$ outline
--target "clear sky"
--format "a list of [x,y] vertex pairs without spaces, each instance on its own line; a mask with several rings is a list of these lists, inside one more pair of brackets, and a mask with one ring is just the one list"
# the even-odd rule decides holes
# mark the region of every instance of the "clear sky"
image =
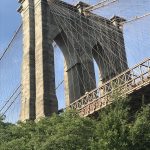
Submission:
[[18,4],[17,0],[1,0],[0,11],[0,51],[3,51],[5,47],[6,49],[7,44],[13,35],[15,31],[19,25],[21,21],[21,17],[20,16],[18,12],[17,14],[17,9],[19,5]]
[[[140,20],[130,23],[124,25],[124,33],[125,43],[128,61],[130,67],[147,57],[150,57],[150,17],[146,17]],[[20,33],[16,39],[14,44],[11,47],[8,53],[6,58],[3,59],[0,63],[0,106],[2,106],[4,102],[11,94],[14,88],[20,83],[21,77],[21,62],[22,48],[22,44],[21,40],[22,34]],[[1,0],[0,11],[0,55],[4,51],[7,45],[17,29],[21,22],[21,18],[20,14],[16,11],[19,5],[17,0]],[[114,15],[117,15],[123,17],[128,20],[136,16],[140,16],[147,13],[150,13],[150,0],[118,0],[120,1],[94,11],[94,13],[98,14],[105,17],[110,18]],[[55,68],[56,76],[56,86],[63,80],[63,56],[58,48],[55,51],[55,60],[61,60],[59,61],[55,61],[57,68]],[[58,89],[57,94],[59,102],[59,108],[65,107],[64,98],[64,84]],[[20,110],[14,106],[9,113],[14,113],[18,114]],[[98,0],[83,0],[91,4],[98,2]],[[71,3],[78,3],[71,0],[67,0]],[[14,116],[14,121],[16,118]],[[12,120],[12,117],[9,119]]]

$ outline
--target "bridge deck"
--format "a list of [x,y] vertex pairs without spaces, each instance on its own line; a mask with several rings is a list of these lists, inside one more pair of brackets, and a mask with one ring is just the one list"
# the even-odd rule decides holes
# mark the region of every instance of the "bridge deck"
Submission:
[[70,105],[70,108],[78,110],[81,116],[87,116],[103,108],[111,103],[111,98],[113,91],[120,90],[122,94],[130,95],[137,95],[141,93],[146,95],[149,94],[150,90],[150,57],[139,64],[132,68],[124,72],[112,79],[107,82],[101,86],[86,94],[76,101]]

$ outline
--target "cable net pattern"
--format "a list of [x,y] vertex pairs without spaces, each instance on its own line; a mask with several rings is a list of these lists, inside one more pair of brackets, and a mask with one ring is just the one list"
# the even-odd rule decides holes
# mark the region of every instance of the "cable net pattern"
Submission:
[[[145,13],[149,13],[150,9],[149,7],[145,7],[150,4],[148,0],[144,2],[144,3],[138,0],[131,0],[130,4],[126,1],[117,1],[108,5],[109,6],[103,7],[101,4],[99,9],[91,10],[94,14],[88,18],[88,22],[86,22],[86,16],[79,14],[83,12],[81,10],[80,13],[72,11],[69,7],[64,7],[64,3],[54,3],[51,6],[50,11],[53,15],[55,19],[55,23],[59,26],[59,30],[64,30],[66,35],[72,44],[73,54],[68,48],[68,64],[71,64],[75,62],[75,59],[71,56],[74,55],[78,61],[82,62],[82,74],[77,76],[80,80],[84,90],[86,93],[86,80],[87,76],[90,79],[88,85],[91,90],[93,84],[95,84],[95,81],[90,73],[88,66],[84,62],[88,60],[93,62],[93,56],[97,64],[105,65],[106,71],[105,73],[110,79],[116,75],[120,73],[120,70],[125,70],[127,66],[126,62],[124,59],[125,54],[122,54],[122,49],[124,48],[124,44],[120,44],[119,40],[122,40],[120,30],[113,29],[111,25],[108,25],[110,21],[106,21],[103,17],[110,19],[112,15],[116,15],[121,16],[130,20],[136,16],[142,15]],[[20,83],[21,79],[21,72],[22,50],[22,28],[19,28],[17,32],[5,52],[1,55],[0,60],[0,113],[6,116],[6,121],[15,123],[18,120],[20,111],[20,103],[21,95],[20,97],[21,87]],[[125,43],[126,51],[128,62],[129,68],[146,57],[150,56],[149,48],[150,48],[148,35],[150,22],[150,17],[148,16],[139,20],[124,24],[123,27]],[[97,1],[87,0],[83,2],[93,5],[103,2],[101,1]],[[106,51],[97,51],[102,48],[107,50],[111,56],[109,60],[107,54],[106,56]],[[103,76],[96,71],[96,76],[99,76],[99,83],[103,80]],[[114,61],[118,59],[120,63],[118,66],[119,68],[114,68],[118,62]],[[69,1],[70,4],[77,4],[77,1]],[[64,41],[67,48],[69,46],[68,41]],[[114,47],[117,47],[118,51],[114,53]],[[57,82],[58,88],[60,87],[59,83],[64,79],[60,80],[60,82]],[[92,49],[91,54],[89,52],[88,48]],[[72,79],[72,86],[74,86],[74,82]],[[100,20],[100,22],[95,21],[95,19]],[[98,44],[93,44],[96,40]],[[114,73],[109,73],[111,69]],[[97,15],[104,16],[102,17],[97,17]],[[79,74],[78,69],[75,73]],[[106,44],[105,41],[109,41]],[[56,61],[56,67],[58,64]],[[101,70],[100,66],[99,68],[100,72]],[[102,31],[101,27],[104,29]],[[80,51],[75,51],[77,49]],[[84,75],[86,72],[86,76]]]

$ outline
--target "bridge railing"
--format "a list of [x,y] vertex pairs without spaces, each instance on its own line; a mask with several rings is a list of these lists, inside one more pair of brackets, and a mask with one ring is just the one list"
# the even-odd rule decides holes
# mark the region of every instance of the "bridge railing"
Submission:
[[70,106],[71,109],[75,109],[78,110],[81,116],[86,116],[102,108],[111,103],[111,96],[113,92],[113,91],[117,90],[117,89],[121,91],[122,94],[130,94],[136,90],[140,89],[143,86],[145,86],[150,83],[150,57],[139,64],[132,68],[127,70],[105,83],[99,87],[88,93],[87,93],[79,99],[72,103]]

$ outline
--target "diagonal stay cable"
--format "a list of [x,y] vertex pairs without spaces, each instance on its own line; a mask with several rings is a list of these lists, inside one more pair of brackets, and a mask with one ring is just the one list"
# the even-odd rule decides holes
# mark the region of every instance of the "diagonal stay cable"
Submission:
[[85,11],[92,11],[100,8],[108,5],[114,3],[118,1],[119,0],[105,0],[103,1],[98,3],[94,5],[88,7],[83,10]]
[[[21,93],[20,91],[10,104],[2,115],[3,117],[15,102],[20,95]],[[21,86],[22,85],[18,86],[16,90],[15,90],[11,96],[5,104],[5,105],[1,108],[0,113],[8,103],[16,93]],[[55,89],[56,90],[63,84],[64,80],[62,80]]]
[[1,61],[10,47],[15,38],[19,32],[22,27],[22,23],[16,31],[12,38],[7,47],[4,51],[0,57],[0,61]]
[[62,80],[55,89],[56,90],[63,84],[64,80]]
[[20,84],[14,91],[12,94],[3,106],[0,110],[0,113],[10,101],[14,96],[17,92],[21,86]]
[[7,108],[3,114],[2,115],[2,116],[6,116],[5,115],[10,108],[13,104],[14,102],[15,104],[15,102],[20,95],[21,93],[20,91],[11,103]]

